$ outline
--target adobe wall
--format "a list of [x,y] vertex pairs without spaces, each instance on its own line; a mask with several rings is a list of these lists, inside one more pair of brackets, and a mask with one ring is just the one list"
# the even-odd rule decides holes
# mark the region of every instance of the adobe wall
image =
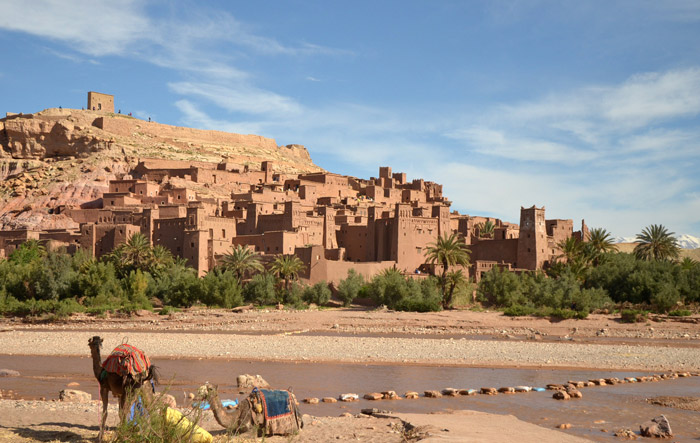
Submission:
[[468,246],[471,252],[470,257],[470,262],[485,261],[516,263],[518,258],[518,239],[482,239],[478,242]]
[[346,278],[349,270],[353,269],[367,280],[386,269],[390,269],[394,266],[394,262],[390,261],[380,262],[364,262],[356,263],[345,261],[341,261],[329,260],[325,258],[324,249],[319,246],[297,248],[294,252],[305,265],[304,271],[300,274],[300,278],[307,281],[311,285],[323,281],[337,285]]
[[277,149],[276,140],[256,135],[244,135],[212,130],[204,130],[174,126],[158,123],[129,118],[104,116],[95,121],[94,125],[107,132],[124,136],[130,136],[137,131],[147,135],[159,138],[182,139],[196,139],[200,142],[205,142],[226,145],[238,145],[257,146],[270,149]]

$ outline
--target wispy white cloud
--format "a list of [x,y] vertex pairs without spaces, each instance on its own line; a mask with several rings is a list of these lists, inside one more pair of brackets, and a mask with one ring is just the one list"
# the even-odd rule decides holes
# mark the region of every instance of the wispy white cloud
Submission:
[[306,80],[314,82],[321,82],[321,80],[312,76],[308,76],[307,75]]
[[458,129],[446,134],[449,137],[467,142],[471,150],[482,154],[496,156],[515,160],[541,162],[550,162],[563,163],[575,161],[587,161],[594,157],[594,153],[578,150],[564,144],[535,139],[519,138],[508,135],[504,132],[482,127],[472,127],[464,129]]
[[167,84],[171,90],[181,95],[200,98],[208,101],[228,111],[252,114],[283,115],[298,114],[302,111],[302,107],[292,99],[242,83],[236,87],[225,86],[217,84],[184,82],[175,82]]
[[107,0],[76,0],[69,3],[58,0],[36,0],[31,2],[1,1],[0,29],[31,34],[64,43],[80,53],[96,57],[110,55],[133,57],[164,67],[187,72],[194,72],[218,78],[239,79],[247,77],[247,73],[236,65],[236,55],[243,58],[248,50],[258,55],[310,56],[321,55],[352,55],[351,51],[303,42],[293,45],[285,45],[274,39],[257,33],[249,26],[237,20],[229,13],[199,5],[195,8],[189,8],[186,17],[166,16],[153,20],[145,9],[145,3],[134,0],[115,2]]
[[68,43],[82,53],[95,56],[122,54],[135,42],[148,36],[147,32],[152,26],[151,22],[143,13],[141,2],[130,0],[120,2],[87,0],[77,0],[70,3],[58,0],[38,0],[29,2],[7,1],[2,2],[2,14],[0,14],[0,29],[27,33]]

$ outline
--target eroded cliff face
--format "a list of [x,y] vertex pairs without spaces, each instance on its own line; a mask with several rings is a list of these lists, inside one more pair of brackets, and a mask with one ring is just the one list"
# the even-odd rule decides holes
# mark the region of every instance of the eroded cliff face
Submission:
[[[178,127],[145,121],[119,114],[110,114],[69,109],[48,109],[35,114],[9,116],[0,120],[0,229],[31,228],[35,229],[78,228],[70,218],[55,214],[58,207],[88,205],[97,201],[108,188],[109,180],[121,178],[131,172],[140,159],[149,158],[188,161],[218,162],[225,161],[249,166],[253,169],[259,169],[261,161],[274,160],[276,172],[299,173],[322,171],[312,161],[307,150],[301,145],[276,146],[275,140],[255,135],[245,135]],[[200,187],[195,190],[205,196],[228,198],[219,190]]]
[[21,115],[6,119],[4,123],[4,131],[3,150],[11,157],[15,159],[43,159],[49,157],[79,155],[106,149],[113,140],[106,139],[99,134],[95,134],[89,121],[89,116],[83,115],[76,117],[69,114],[64,116],[62,109],[58,115],[52,114]]

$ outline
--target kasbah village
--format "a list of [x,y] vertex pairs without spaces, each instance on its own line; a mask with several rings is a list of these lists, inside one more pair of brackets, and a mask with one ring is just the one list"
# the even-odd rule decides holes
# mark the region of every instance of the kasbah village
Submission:
[[[0,121],[0,308],[0,442],[67,441],[321,442],[334,441],[400,442],[411,441],[568,442],[663,438],[692,442],[700,436],[700,351],[697,313],[670,315],[672,308],[656,310],[616,303],[594,287],[583,287],[575,276],[578,268],[602,266],[605,254],[638,251],[637,245],[607,246],[591,253],[597,233],[582,220],[547,219],[543,202],[523,202],[518,223],[454,211],[442,185],[378,165],[378,177],[359,178],[326,171],[315,165],[303,145],[278,146],[271,138],[172,126],[123,114],[114,95],[90,91],[85,105],[26,114],[7,113]],[[548,307],[529,293],[557,293],[565,301]],[[71,276],[40,271],[59,262],[72,269]],[[572,286],[559,287],[570,271]],[[503,301],[517,292],[517,302]]]

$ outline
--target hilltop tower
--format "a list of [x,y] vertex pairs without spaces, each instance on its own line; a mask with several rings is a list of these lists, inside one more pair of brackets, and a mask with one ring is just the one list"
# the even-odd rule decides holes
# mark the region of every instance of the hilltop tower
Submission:
[[89,110],[100,111],[108,113],[114,113],[114,96],[112,95],[89,91],[88,94],[88,98],[87,109]]
[[545,207],[539,208],[533,205],[531,208],[525,208],[521,207],[520,228],[518,243],[517,258],[516,268],[533,270],[541,268],[545,260],[545,253],[547,246],[547,236],[545,220]]

